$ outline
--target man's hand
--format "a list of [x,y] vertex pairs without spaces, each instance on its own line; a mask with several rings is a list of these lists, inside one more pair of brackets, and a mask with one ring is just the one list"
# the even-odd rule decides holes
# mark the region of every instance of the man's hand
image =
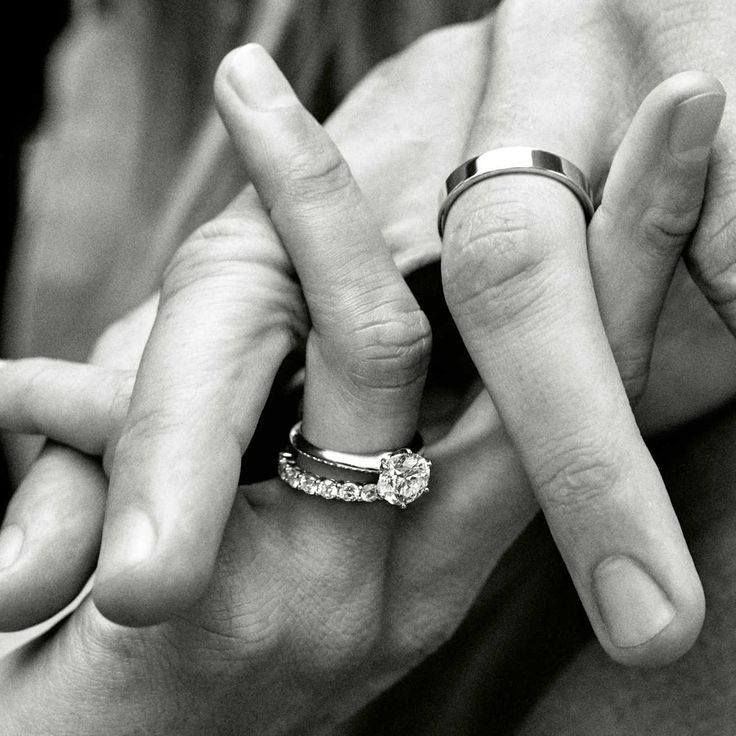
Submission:
[[[444,292],[461,334],[515,444],[600,641],[614,658],[626,662],[656,661],[679,640],[690,640],[703,615],[699,584],[659,474],[641,440],[628,403],[644,393],[661,303],[679,259],[697,225],[693,244],[684,252],[700,285],[728,326],[736,333],[736,242],[731,224],[736,208],[729,183],[733,166],[728,122],[713,166],[701,219],[708,158],[724,108],[724,90],[703,72],[674,77],[676,104],[663,118],[630,122],[637,106],[654,85],[673,72],[696,67],[736,86],[733,68],[736,21],[726,2],[594,2],[566,0],[543,7],[527,0],[509,0],[501,6],[489,39],[488,80],[464,157],[499,146],[530,145],[565,156],[589,173],[603,200],[586,234],[580,206],[568,190],[547,178],[517,175],[493,178],[475,185],[456,202],[448,216],[443,253]],[[665,151],[646,150],[634,128],[655,125],[668,140]],[[664,177],[643,183],[653,166]],[[621,178],[622,161],[638,162]]]

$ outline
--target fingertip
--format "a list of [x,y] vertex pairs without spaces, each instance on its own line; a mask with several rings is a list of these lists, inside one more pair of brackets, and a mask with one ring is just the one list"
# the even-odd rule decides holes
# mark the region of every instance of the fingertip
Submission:
[[102,575],[114,577],[119,572],[146,562],[154,554],[157,542],[157,530],[152,517],[142,509],[134,507],[128,507],[117,513],[105,524],[99,568]]
[[263,47],[255,43],[248,43],[229,52],[222,61],[216,73],[214,83],[215,101],[227,124],[232,114],[231,100],[236,99],[247,108],[265,110],[294,105],[298,101],[289,83],[274,60]]
[[242,51],[251,45],[255,46],[257,44],[247,44],[244,46],[237,47],[231,50],[222,58],[215,73],[213,85],[215,98],[215,102],[222,113],[222,103],[227,102],[228,96],[233,93],[231,78],[237,74],[242,58]]
[[0,631],[18,631],[44,622],[62,610],[75,599],[93,572],[97,549],[96,530],[91,534],[83,529],[60,528],[56,533],[40,534],[29,531],[20,544],[10,538],[10,544],[16,545],[17,558],[0,571]]
[[183,535],[184,523],[164,530],[147,511],[135,506],[129,506],[119,512],[105,528],[101,555],[93,592],[93,600],[102,614],[115,623],[128,626],[148,626],[163,622],[179,611],[188,607],[202,595],[212,577],[216,554],[208,548],[202,535],[190,530]]
[[194,604],[206,592],[213,575],[214,563],[206,562],[200,557],[194,560],[182,550],[114,573],[99,576],[95,581],[92,594],[94,603],[103,616],[114,623],[131,627],[144,627],[162,623]]
[[98,553],[104,506],[104,488],[107,481],[97,463],[67,448],[47,447],[12,499],[0,542],[0,631],[15,631],[41,623],[57,613],[74,600],[91,576]]
[[676,105],[694,96],[705,94],[717,94],[726,97],[726,91],[719,79],[709,72],[697,70],[689,70],[675,74],[661,82],[650,95],[657,96],[673,105]]
[[[655,611],[650,611],[653,620],[659,619],[663,625],[660,630],[640,643],[626,646],[626,641],[620,641],[621,631],[615,633],[608,626],[599,635],[599,640],[610,657],[615,661],[623,665],[642,668],[651,668],[665,666],[679,659],[690,650],[697,640],[703,625],[705,616],[705,598],[700,580],[695,576],[691,579],[681,581],[673,595],[667,597],[667,604],[672,614],[666,617]],[[624,636],[624,640],[633,634],[630,630]]]
[[[669,77],[656,86],[642,102],[632,121],[630,128],[615,158],[621,158],[622,151],[630,165],[642,175],[650,177],[657,174],[657,167],[664,141],[668,141],[670,150],[677,159],[680,152],[687,152],[693,148],[710,147],[725,107],[726,92],[720,81],[711,73],[700,71],[684,71]],[[613,160],[612,175],[616,170],[616,159]]]
[[[102,546],[92,598],[102,614],[113,622],[130,626],[146,626],[162,622],[195,601],[205,589],[211,578],[224,530],[237,488],[241,447],[229,430],[229,421],[213,409],[208,394],[200,399],[212,415],[195,407],[193,402],[172,412],[163,407],[155,413],[155,422],[163,422],[163,426],[140,422],[123,434],[118,444],[111,478]],[[183,409],[190,413],[189,424],[177,414]]]
[[[720,81],[710,73],[699,71],[685,71],[672,76],[662,82],[647,96],[635,118],[633,127],[637,135],[655,142],[663,136],[667,143],[667,149],[675,161],[689,169],[693,165],[700,165],[707,161],[725,109],[726,92]],[[651,126],[649,136],[641,134]],[[636,123],[638,119],[640,128]]]
[[658,635],[648,642],[637,647],[627,648],[616,647],[609,642],[603,643],[605,649],[614,661],[627,666],[642,668],[653,668],[666,666],[676,661],[686,654],[696,642],[702,628],[704,617],[704,608],[702,613],[694,612],[678,612],[672,622]]
[[65,559],[61,564],[48,549],[42,549],[36,544],[34,549],[26,550],[14,563],[0,571],[0,631],[7,632],[18,631],[42,623],[60,611],[74,599],[91,573],[90,565],[83,565],[84,571],[80,573],[76,560]]
[[230,50],[223,58],[219,65],[215,75],[215,83],[229,83],[230,74],[237,74],[238,69],[242,64],[246,64],[252,59],[261,60],[265,57],[271,58],[267,51],[259,44],[254,42],[249,42]]
[[35,549],[23,554],[14,566],[3,571],[0,575],[0,631],[5,632],[19,631],[44,622],[61,611],[74,601],[89,579],[93,571],[92,554],[86,548],[60,558],[57,545],[50,545],[45,549]]

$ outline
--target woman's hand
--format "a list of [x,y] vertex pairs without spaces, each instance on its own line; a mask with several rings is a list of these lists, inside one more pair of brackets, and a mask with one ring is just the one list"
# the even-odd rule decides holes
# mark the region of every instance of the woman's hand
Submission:
[[[327,501],[289,489],[277,479],[249,487],[235,498],[214,578],[201,602],[167,623],[140,631],[107,622],[89,599],[49,639],[6,663],[2,733],[128,733],[141,727],[156,733],[263,733],[304,732],[340,718],[366,702],[445,639],[460,620],[497,557],[534,508],[513,455],[490,411],[473,418],[479,429],[459,454],[451,435],[431,450],[439,465],[431,495],[402,515],[389,505]],[[260,248],[261,260],[245,262],[252,271],[289,251],[312,319],[306,350],[304,432],[312,441],[346,451],[370,452],[407,443],[415,431],[429,353],[429,325],[395,266],[348,168],[326,134],[300,106],[271,60],[258,47],[245,47],[225,63],[217,86],[221,109],[260,195],[250,192],[239,202],[241,219],[251,225],[252,242],[237,238],[227,241],[229,258],[239,262],[240,249]],[[91,454],[106,454],[115,474],[125,463],[130,374],[97,366],[25,361],[7,365],[0,405],[10,423],[37,430]],[[123,541],[139,554],[174,514],[186,524],[183,546],[173,551],[167,577],[157,581],[176,596],[188,582],[180,571],[210,539],[193,527],[221,510],[230,481],[225,476],[209,497],[169,499],[161,493],[144,501],[120,497],[121,513],[148,525]],[[249,345],[233,345],[237,375],[226,397],[210,395],[213,416],[223,407],[222,428],[206,415],[209,433],[221,432],[221,445],[207,437],[218,472],[238,472],[243,446],[237,432],[252,431],[245,377]],[[197,301],[181,290],[171,318],[193,317],[214,333],[194,335],[199,340],[232,338],[225,326],[207,320],[241,321],[232,304],[210,290],[211,300]],[[180,455],[165,457],[165,489],[186,490],[191,473],[207,473]],[[104,591],[117,611],[127,608],[125,570]],[[6,532],[26,514],[37,513],[21,490],[14,502]],[[21,582],[35,549],[25,547],[7,573]],[[249,308],[273,304],[273,293],[250,289]],[[487,488],[488,476],[507,478],[502,499]],[[153,618],[160,615],[160,598],[136,609]],[[51,687],[41,705],[30,694]],[[240,448],[232,462],[226,453],[234,443]],[[153,337],[140,370],[156,349]]]
[[[282,250],[261,248],[262,226],[247,217],[253,196],[252,190],[189,239],[167,273],[161,310],[164,315],[177,288],[167,288],[182,272],[191,275],[190,305],[174,323],[158,322],[177,347],[170,361],[192,374],[187,383],[199,386],[206,371],[215,403],[201,392],[185,391],[175,398],[184,428],[181,432],[172,421],[159,427],[155,439],[175,453],[187,452],[194,467],[211,463],[211,441],[193,442],[185,452],[180,439],[189,437],[188,422],[216,410],[225,414],[232,375],[243,368],[233,339],[218,338],[224,323],[210,294],[233,305],[236,322],[229,327],[251,354],[258,355],[268,324],[280,320],[279,342],[298,349],[305,342],[308,320],[301,296]],[[352,162],[369,188],[371,205],[386,228],[385,236],[403,270],[412,269],[436,257],[439,247],[434,221],[436,197],[442,173],[453,165],[461,144],[460,125],[470,125],[477,95],[474,86],[456,90],[453,76],[434,61],[439,45],[431,40],[405,55],[396,66],[384,66],[351,97],[344,112],[331,121],[336,136],[349,146]],[[2,623],[5,628],[20,628],[47,618],[75,597],[96,564],[105,500],[99,489],[100,471],[93,463],[61,446],[48,448],[24,480],[5,525],[18,520],[26,535],[25,560],[36,573],[3,598]],[[93,363],[128,370],[130,385],[156,314],[159,299],[152,299],[102,335],[92,357]],[[472,79],[480,79],[484,49],[470,44],[482,29],[457,28],[440,44],[445,50],[449,41],[465,69],[477,69]],[[253,405],[265,401],[279,361],[274,359],[269,371],[261,357],[241,359],[256,361],[256,372],[244,372]],[[219,534],[210,537],[208,555],[191,554],[182,574],[193,576],[200,587],[206,583],[219,541]],[[423,112],[434,99],[428,81],[454,91],[454,115],[429,119]],[[172,519],[170,544],[174,560],[160,560],[159,575],[168,579],[168,564],[179,564],[186,531]],[[220,518],[227,517],[230,502],[219,488],[212,496],[193,494],[209,518],[221,503]],[[191,316],[210,319],[195,360],[189,356],[189,347],[182,338],[191,338]],[[170,611],[197,593],[185,585],[176,600],[161,601]],[[143,621],[145,592],[129,597],[128,605]],[[244,242],[238,260],[219,257],[234,243]],[[148,416],[161,415],[171,397],[157,392],[158,405]],[[441,158],[423,159],[427,146],[437,148]],[[128,394],[121,388],[117,407],[124,412]],[[155,582],[152,594],[163,597],[164,590]],[[60,543],[68,552],[61,558],[55,552]],[[27,514],[50,523],[35,523]],[[221,368],[234,363],[230,374]],[[172,381],[168,371],[161,383]],[[257,385],[259,374],[268,377]]]

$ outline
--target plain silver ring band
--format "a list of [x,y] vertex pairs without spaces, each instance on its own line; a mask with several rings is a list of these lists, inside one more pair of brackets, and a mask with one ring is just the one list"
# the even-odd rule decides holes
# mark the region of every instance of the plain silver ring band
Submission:
[[476,183],[492,177],[517,173],[536,174],[548,177],[560,182],[573,192],[583,208],[587,223],[592,218],[594,211],[592,188],[586,177],[579,168],[569,161],[553,153],[528,147],[505,147],[490,150],[465,162],[453,171],[445,182],[444,198],[438,214],[438,227],[440,238],[442,238],[450,209],[461,194]]
[[[293,449],[314,461],[342,469],[370,473],[381,473],[381,459],[397,450],[390,449],[380,453],[372,454],[362,454],[348,453],[321,448],[309,442],[301,432],[301,422],[297,422],[292,428],[289,434],[289,442]],[[412,441],[406,448],[418,454],[423,448],[423,439],[418,431]]]

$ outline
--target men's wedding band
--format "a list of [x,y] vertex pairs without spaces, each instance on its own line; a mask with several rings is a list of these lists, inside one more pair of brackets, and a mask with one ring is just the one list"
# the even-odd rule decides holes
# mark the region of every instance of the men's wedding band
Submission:
[[516,173],[535,174],[554,179],[569,188],[577,198],[583,208],[587,223],[592,217],[594,212],[593,195],[589,181],[579,168],[565,158],[549,152],[527,147],[504,147],[490,150],[465,162],[453,171],[445,182],[444,197],[438,216],[438,229],[441,238],[443,236],[448,215],[452,206],[462,193],[475,184],[488,178]]

